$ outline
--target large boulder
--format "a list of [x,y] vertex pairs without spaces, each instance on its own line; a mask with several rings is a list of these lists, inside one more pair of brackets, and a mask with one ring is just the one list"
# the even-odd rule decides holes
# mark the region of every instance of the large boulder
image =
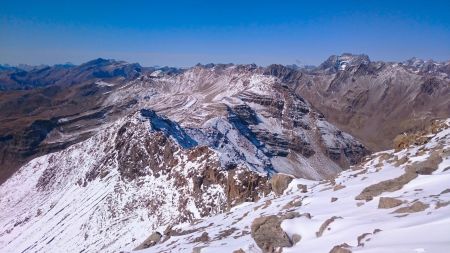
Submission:
[[288,235],[283,231],[281,227],[281,222],[284,220],[274,215],[256,218],[252,223],[251,228],[251,234],[257,245],[261,248],[264,253],[270,253],[275,252],[276,249],[280,247],[290,247],[294,245]]

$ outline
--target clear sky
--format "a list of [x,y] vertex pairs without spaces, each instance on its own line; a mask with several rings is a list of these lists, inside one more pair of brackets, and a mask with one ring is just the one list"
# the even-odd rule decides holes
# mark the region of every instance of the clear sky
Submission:
[[401,61],[415,56],[426,59],[450,60],[450,1],[416,1],[412,0],[370,1],[284,1],[280,0],[262,1],[132,1],[82,1],[40,1],[0,0],[0,63],[19,64],[49,64],[69,62],[77,64],[99,57],[138,62],[145,66],[159,65],[190,66],[199,63],[252,63],[267,65],[272,63],[291,64],[319,64],[332,54],[340,54],[346,52],[367,54],[374,60]]

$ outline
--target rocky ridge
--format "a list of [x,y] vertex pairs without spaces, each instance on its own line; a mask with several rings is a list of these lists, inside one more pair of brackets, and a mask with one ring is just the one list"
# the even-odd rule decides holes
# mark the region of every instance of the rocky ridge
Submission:
[[[0,200],[2,229],[0,233],[0,244],[3,252],[17,251],[58,252],[63,248],[69,251],[114,252],[127,247],[135,247],[141,242],[137,240],[152,230],[162,226],[184,222],[193,222],[197,219],[226,211],[235,205],[245,201],[254,201],[271,192],[266,175],[253,172],[243,167],[237,167],[227,170],[222,169],[215,151],[203,146],[186,149],[171,136],[154,127],[148,120],[146,113],[138,113],[127,117],[107,127],[104,132],[61,151],[34,159],[0,187],[1,195],[5,196]],[[103,236],[100,241],[98,235]]]

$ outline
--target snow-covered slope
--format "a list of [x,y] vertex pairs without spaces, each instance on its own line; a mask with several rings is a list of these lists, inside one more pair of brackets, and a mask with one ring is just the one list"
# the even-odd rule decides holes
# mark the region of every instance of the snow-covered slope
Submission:
[[124,118],[106,128],[102,133],[62,151],[37,158],[25,165],[11,178],[0,186],[0,252],[115,252],[133,249],[153,230],[160,226],[187,221],[222,212],[237,203],[244,201],[253,201],[266,193],[265,185],[266,177],[239,167],[226,171],[220,168],[218,156],[212,150],[201,146],[185,149],[175,130],[165,134],[162,124],[156,125],[148,119],[146,112],[140,112]]
[[[294,179],[280,197],[273,193],[253,203],[244,203],[225,213],[191,223],[181,224],[171,229],[179,232],[177,236],[163,236],[161,242],[150,248],[141,251],[145,253],[156,252],[261,252],[258,238],[265,238],[276,249],[276,239],[282,237],[285,232],[291,244],[301,238],[296,244],[282,248],[284,252],[450,252],[450,120],[446,120],[439,132],[430,133],[421,139],[425,144],[412,146],[398,151],[392,150],[376,153],[369,157],[361,164],[339,174],[335,179],[323,181],[312,181],[301,179]],[[255,219],[274,215],[272,219],[280,221],[282,230],[278,231],[276,225],[264,237],[255,230]],[[336,246],[335,251],[330,251]]]

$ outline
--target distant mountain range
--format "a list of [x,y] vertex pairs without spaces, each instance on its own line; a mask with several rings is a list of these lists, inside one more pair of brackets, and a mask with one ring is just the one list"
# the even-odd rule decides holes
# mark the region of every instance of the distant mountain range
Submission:
[[[75,73],[84,70],[86,67],[93,66],[99,67],[109,65],[117,65],[113,68],[119,68],[120,64],[128,66],[128,69],[119,70],[115,69],[116,73],[107,73],[109,77],[115,76],[132,77],[128,71],[132,69],[137,72],[142,73],[148,73],[156,70],[160,70],[166,73],[179,73],[184,71],[189,68],[163,67],[159,66],[143,67],[136,63],[131,64],[126,62],[99,58],[77,66],[71,63],[58,64],[54,65],[35,65],[21,64],[14,66],[6,64],[0,66],[1,81],[0,84],[0,90],[30,89],[30,88],[50,85],[57,81],[61,71],[64,69],[69,73]],[[339,56],[335,55],[331,56],[324,62],[318,66],[310,65],[298,66],[294,64],[284,66],[287,68],[308,73],[325,73],[329,74],[344,70],[348,67],[373,64],[367,55],[355,55],[346,53]],[[394,63],[390,62],[374,62],[382,65],[387,64],[404,66],[404,68],[417,73],[439,73],[450,74],[450,61],[444,62],[438,62],[431,60],[423,60],[414,57],[403,62]],[[230,66],[234,64],[215,64],[211,63],[203,65],[199,63],[195,66],[202,66],[206,68],[218,65],[226,65]],[[93,73],[92,77],[102,77],[100,72],[104,71],[108,71],[104,69]],[[40,80],[37,83],[36,79]]]

